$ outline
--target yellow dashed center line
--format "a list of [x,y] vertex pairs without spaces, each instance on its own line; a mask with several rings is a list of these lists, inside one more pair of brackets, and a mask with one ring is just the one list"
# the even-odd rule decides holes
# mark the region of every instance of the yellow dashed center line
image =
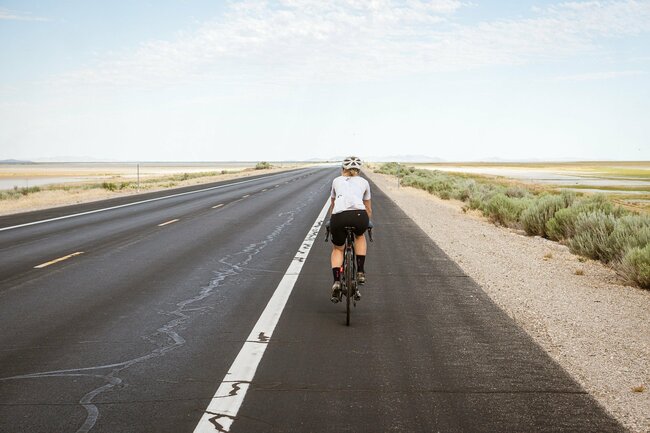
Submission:
[[225,204],[221,203],[223,204],[218,204],[212,207],[214,209],[218,208],[223,206]]
[[54,260],[38,265],[33,268],[37,269],[40,269],[51,265],[68,259],[82,254],[85,252],[76,252],[66,256],[58,258]]
[[169,224],[171,224],[175,222],[179,221],[179,219],[175,219],[168,221],[157,225],[160,227],[165,226]]

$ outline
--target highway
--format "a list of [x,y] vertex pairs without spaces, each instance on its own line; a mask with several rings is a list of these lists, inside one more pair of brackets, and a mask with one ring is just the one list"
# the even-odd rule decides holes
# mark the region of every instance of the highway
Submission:
[[349,327],[345,327],[345,306],[330,303],[331,272],[322,224],[331,182],[339,169],[328,167],[296,170],[0,218],[0,432],[421,432],[625,432],[581,387],[538,346],[380,190],[373,188],[375,242],[370,244],[366,268],[368,280]]

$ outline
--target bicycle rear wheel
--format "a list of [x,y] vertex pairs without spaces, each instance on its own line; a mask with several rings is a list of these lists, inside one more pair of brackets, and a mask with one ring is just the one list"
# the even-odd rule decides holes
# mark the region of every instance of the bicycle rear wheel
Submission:
[[354,252],[350,249],[346,249],[344,264],[345,291],[346,297],[346,326],[350,326],[351,306],[352,298],[354,295],[354,286],[355,282],[354,275]]

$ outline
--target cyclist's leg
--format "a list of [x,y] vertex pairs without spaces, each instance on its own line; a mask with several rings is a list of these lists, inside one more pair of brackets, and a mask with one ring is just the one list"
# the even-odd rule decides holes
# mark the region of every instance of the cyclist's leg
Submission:
[[360,256],[365,256],[367,252],[367,244],[366,240],[365,235],[360,235],[362,236],[355,236],[355,242],[354,246],[356,256],[362,255]]
[[365,271],[364,267],[367,250],[367,242],[365,236],[365,232],[368,228],[369,220],[367,213],[365,211],[359,213],[356,223],[357,230],[355,232],[355,246],[354,244],[356,258],[357,276],[357,280],[359,284],[364,284],[366,279],[365,276]]
[[339,270],[343,263],[343,253],[344,247],[343,245],[339,246],[338,246],[334,244],[332,245],[331,260],[331,266],[334,270],[334,268],[339,268]]

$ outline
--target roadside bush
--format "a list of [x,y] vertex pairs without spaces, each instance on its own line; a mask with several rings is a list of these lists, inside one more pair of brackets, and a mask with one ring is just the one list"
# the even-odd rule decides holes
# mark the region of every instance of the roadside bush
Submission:
[[580,200],[574,198],[572,205],[563,209],[559,209],[551,219],[547,221],[545,229],[548,237],[553,240],[560,241],[565,241],[576,235],[576,225],[579,215],[591,212],[600,212],[617,217],[623,216],[626,212],[624,209],[616,206],[603,195],[599,194]]
[[519,217],[527,205],[527,201],[522,199],[511,198],[502,193],[498,193],[490,198],[486,204],[482,208],[487,217],[493,222],[505,226],[513,227],[518,225]]
[[530,192],[524,188],[523,188],[519,186],[511,186],[506,189],[505,194],[507,196],[513,198],[523,198],[529,196],[530,196]]
[[547,221],[545,230],[548,237],[553,240],[558,241],[564,241],[574,236],[575,234],[575,227],[578,215],[584,212],[578,207],[569,207],[557,211],[551,219]]
[[620,274],[631,283],[634,283],[645,289],[650,289],[650,244],[647,244],[643,247],[635,247],[628,250],[617,267]]
[[20,194],[12,190],[8,190],[4,191],[0,191],[0,200],[3,200],[16,199],[20,197]]
[[597,260],[607,261],[608,251],[609,237],[613,231],[616,223],[616,219],[614,215],[606,213],[602,211],[594,211],[596,212],[581,213],[578,215],[575,226],[575,236],[569,239],[568,244],[572,252]]
[[272,166],[269,162],[263,161],[262,162],[258,162],[255,167],[255,170],[268,169],[272,167]]
[[117,186],[115,183],[107,182],[103,182],[101,186],[102,186],[102,188],[109,191],[113,191],[117,190]]
[[381,174],[385,174],[397,176],[405,176],[412,173],[417,170],[413,167],[404,166],[396,162],[383,163],[379,168],[374,171]]
[[557,211],[565,208],[571,205],[576,197],[571,194],[563,194],[561,195],[544,195],[540,196],[526,209],[522,212],[521,221],[523,227],[527,234],[532,235],[537,235],[547,237],[546,225],[548,221],[552,219]]
[[608,239],[607,257],[608,261],[619,261],[625,254],[629,250],[636,247],[642,248],[650,244],[650,215],[633,215],[624,216],[616,220],[615,226]]
[[476,189],[476,182],[472,179],[464,179],[458,182],[453,189],[451,194],[452,198],[465,202],[469,200],[472,191]]
[[405,186],[413,186],[422,189],[446,199],[450,198],[453,187],[453,183],[447,176],[437,172],[428,172],[424,170],[417,170],[403,177],[401,183]]

